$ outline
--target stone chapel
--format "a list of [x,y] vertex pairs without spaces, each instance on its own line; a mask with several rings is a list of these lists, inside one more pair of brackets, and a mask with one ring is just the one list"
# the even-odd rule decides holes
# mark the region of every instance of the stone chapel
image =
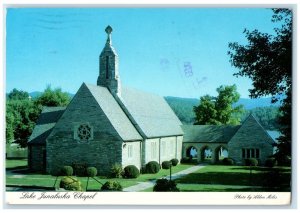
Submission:
[[96,167],[99,174],[108,174],[113,164],[118,163],[124,167],[128,165],[134,165],[140,168],[150,161],[156,161],[160,163],[174,158],[181,159],[183,135],[181,123],[163,97],[148,93],[121,85],[118,62],[118,55],[112,44],[111,36],[113,29],[108,25],[105,30],[107,34],[107,40],[99,58],[99,74],[96,85],[83,83],[67,107],[45,107],[39,118],[28,143],[29,151],[29,168],[38,171],[45,171],[49,173],[57,173],[62,166],[80,163]]
[[240,125],[235,126],[223,125],[183,125],[163,97],[121,85],[118,62],[118,55],[112,45],[111,36],[113,30],[109,25],[105,30],[107,34],[107,40],[99,58],[99,74],[96,85],[83,83],[67,107],[45,107],[40,116],[28,142],[29,153],[28,158],[29,169],[36,171],[42,171],[54,174],[60,171],[63,166],[76,163],[96,167],[99,174],[108,175],[114,163],[119,163],[124,167],[128,165],[134,165],[140,169],[151,161],[163,162],[175,158],[180,161],[182,157],[189,157],[191,149],[198,151],[197,162],[203,162],[205,157],[205,151],[210,148],[212,163],[219,162],[223,150],[227,150],[228,156],[234,160],[236,164],[242,165],[247,158],[255,158],[259,160],[260,165],[264,165],[265,160],[272,155],[275,142],[268,134],[255,118],[251,115]]

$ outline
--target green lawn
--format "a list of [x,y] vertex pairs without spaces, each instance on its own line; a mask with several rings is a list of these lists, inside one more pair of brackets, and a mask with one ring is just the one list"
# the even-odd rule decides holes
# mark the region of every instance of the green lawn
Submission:
[[27,167],[27,159],[12,159],[10,160],[6,160],[6,169],[16,169],[23,168]]
[[[27,173],[25,170],[20,172],[9,172],[6,176],[6,185],[32,186],[36,186],[37,187],[41,186],[48,187],[58,186],[59,186],[59,181],[61,177],[59,177],[55,185],[56,177],[49,175],[45,174],[31,173]],[[140,182],[150,181],[169,175],[169,170],[165,170],[161,169],[157,174],[141,174],[138,178],[134,179],[125,179],[121,178],[109,179],[102,176],[96,177],[97,180],[103,184],[109,180],[114,180],[119,181],[123,188],[138,184]],[[10,170],[13,168],[19,169],[21,165],[27,165],[27,161],[11,160],[6,160],[6,168]],[[88,185],[88,190],[98,190],[101,188],[101,184],[94,180],[90,178]],[[172,167],[172,173],[175,173],[193,166],[194,165],[177,165],[176,167]],[[81,182],[83,189],[86,189],[87,177],[77,177]]]
[[260,167],[252,168],[250,176],[250,168],[243,166],[223,166],[211,165],[206,167],[188,175],[176,180],[181,191],[232,191],[236,190],[241,191],[290,191],[291,169],[290,167],[278,167],[272,168]]
[[[272,168],[260,167],[252,168],[251,175],[249,167],[241,166],[231,166],[207,165],[206,167],[176,180],[178,188],[182,191],[189,192],[215,192],[248,191],[290,191],[291,169],[290,167],[278,167]],[[56,177],[49,175],[43,174],[20,172],[14,174],[11,170],[14,168],[18,169],[26,167],[28,161],[24,160],[6,160],[6,166],[7,170],[6,181],[6,185],[35,186],[40,186],[53,187]],[[102,184],[109,180],[116,180],[125,188],[139,183],[140,182],[151,181],[169,175],[169,170],[165,170],[161,169],[158,174],[143,174],[135,179],[109,179],[105,177],[96,177]],[[89,182],[88,190],[99,190],[101,186],[97,181],[90,179]],[[172,174],[183,170],[189,168],[194,165],[187,165],[181,164],[174,167],[172,167]],[[86,189],[87,177],[78,177],[82,184],[82,188]],[[56,186],[59,186],[60,176],[56,182]],[[150,188],[143,191],[152,191],[152,188]]]

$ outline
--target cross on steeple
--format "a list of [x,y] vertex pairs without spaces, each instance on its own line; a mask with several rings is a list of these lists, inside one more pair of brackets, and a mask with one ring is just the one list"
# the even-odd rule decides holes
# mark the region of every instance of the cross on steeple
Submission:
[[105,30],[105,31],[107,34],[107,39],[106,43],[111,45],[111,34],[113,30],[111,26],[109,25],[108,25]]

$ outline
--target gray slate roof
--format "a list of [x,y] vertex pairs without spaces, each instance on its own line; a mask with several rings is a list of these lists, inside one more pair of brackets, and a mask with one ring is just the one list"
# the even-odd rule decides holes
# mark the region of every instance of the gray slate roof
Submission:
[[229,142],[229,141],[234,135],[241,126],[241,125],[234,126],[230,125],[183,125],[182,128],[184,132],[183,142],[206,142],[210,143],[217,142]]
[[[83,83],[91,93],[117,132],[124,141],[143,140],[142,136],[148,138],[179,135],[184,135],[181,126],[182,124],[163,97],[129,88],[122,88],[121,97],[119,99],[113,96],[106,87],[104,87]],[[41,114],[36,126],[29,140],[29,143],[39,144],[43,144],[51,132],[56,123],[64,111],[66,107],[45,107]]]
[[28,143],[31,144],[44,144],[47,137],[48,137],[56,123],[59,119],[63,113],[65,111],[66,107],[44,107],[39,117],[35,127],[29,139]]
[[89,90],[111,123],[122,139],[122,140],[126,141],[135,140],[142,140],[141,136],[135,128],[125,113],[114,98],[106,87],[99,86],[88,84],[83,84],[86,85]]
[[137,124],[139,129],[146,138],[161,137],[166,136],[183,135],[183,132],[181,128],[182,124],[163,97],[157,95],[126,87],[122,87],[121,95],[120,99],[128,111],[128,112],[133,119],[133,123]]

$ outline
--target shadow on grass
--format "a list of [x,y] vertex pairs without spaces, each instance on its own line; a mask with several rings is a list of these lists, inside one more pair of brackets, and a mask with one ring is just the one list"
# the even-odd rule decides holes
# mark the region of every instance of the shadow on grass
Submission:
[[6,171],[20,170],[28,169],[28,167],[26,166],[15,166],[17,167],[7,168],[6,167]]
[[221,185],[229,185],[244,186],[263,187],[268,189],[271,191],[275,189],[282,191],[281,189],[285,190],[290,191],[290,185],[291,173],[284,173],[279,170],[273,170],[268,172],[252,173],[250,176],[250,173],[226,172],[227,173],[221,172],[216,172],[196,173],[192,173],[176,180],[177,183],[182,184],[200,184]]
[[36,185],[31,186],[19,184],[9,184],[5,186],[9,189],[11,189],[6,191],[55,191],[55,187],[39,186],[34,186]]
[[30,170],[27,166],[24,167],[22,166],[18,167],[15,167],[11,169],[6,169],[6,171],[8,171],[13,174],[20,175],[47,175],[47,173],[45,172],[41,172],[43,171],[38,172]]
[[199,190],[190,190],[180,189],[180,192],[288,192],[291,190],[288,188],[264,188],[246,187],[244,188],[228,188],[224,189],[212,188],[206,188]]
[[[275,167],[271,168],[267,167],[251,167],[252,172],[253,171],[268,172],[274,171],[285,172],[290,172],[291,170],[291,168],[283,167]],[[245,170],[250,171],[250,167],[248,166],[241,166],[243,167],[231,168],[231,170]]]

